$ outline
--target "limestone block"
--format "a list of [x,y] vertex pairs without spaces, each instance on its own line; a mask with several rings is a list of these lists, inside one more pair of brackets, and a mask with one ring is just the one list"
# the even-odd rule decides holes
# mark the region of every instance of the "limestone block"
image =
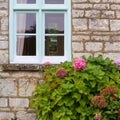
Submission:
[[13,118],[14,118],[15,114],[14,116],[14,113],[10,112],[0,112],[0,120],[3,118],[8,118],[10,120]]
[[26,98],[10,98],[9,101],[10,107],[16,107],[21,108],[24,107],[22,108],[27,107],[29,106],[29,100]]
[[113,11],[102,11],[102,13],[101,17],[104,18],[115,18],[115,12]]
[[109,24],[107,19],[90,19],[89,22],[89,28],[90,30],[103,31],[108,31],[109,29]]
[[17,111],[16,117],[17,115],[17,120],[37,120],[36,114],[34,113],[28,113],[24,111],[19,111],[18,113]]
[[85,12],[85,16],[91,18],[96,18],[100,17],[100,11],[98,10],[86,10]]
[[99,42],[86,42],[85,45],[87,51],[101,51],[103,47],[103,44]]
[[106,35],[102,36],[97,36],[99,35],[95,36],[91,36],[91,40],[98,41],[109,41],[110,40],[110,36],[104,36]]
[[112,43],[107,42],[106,44],[105,42],[105,51],[120,51],[120,42],[116,42]]
[[15,79],[9,79],[11,78],[7,79],[0,79],[0,96],[5,96],[3,97],[8,96],[16,96],[17,94],[17,88],[16,84],[17,84]]
[[19,82],[19,96],[31,96],[33,91],[37,85],[37,81],[38,80],[34,79],[30,78],[32,79],[20,79]]
[[1,20],[1,30],[8,30],[8,17],[3,17]]
[[75,41],[83,41],[90,40],[90,36],[86,35],[74,35],[73,37],[72,35],[72,40]]
[[82,10],[72,10],[72,16],[73,18],[78,17],[76,18],[80,17],[83,17],[84,15],[84,11]]
[[6,98],[0,98],[0,107],[7,107],[8,105],[8,99]]
[[83,43],[81,42],[74,42],[73,44],[72,42],[72,47],[73,51],[82,51],[83,49]]
[[110,5],[108,4],[94,4],[93,8],[98,9],[103,9],[101,10],[105,9],[109,9],[110,7]]
[[78,31],[87,30],[87,19],[73,19],[73,27],[75,31]]
[[6,50],[0,50],[0,63],[3,64],[7,64],[8,62],[8,51]]
[[8,41],[0,41],[0,49],[8,49]]
[[120,20],[110,20],[110,27],[111,31],[120,31]]

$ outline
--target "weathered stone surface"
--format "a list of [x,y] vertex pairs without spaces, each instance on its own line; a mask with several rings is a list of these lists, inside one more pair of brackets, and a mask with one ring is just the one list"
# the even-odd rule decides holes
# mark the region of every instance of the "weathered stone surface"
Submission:
[[120,20],[110,20],[110,25],[111,31],[120,31]]
[[117,18],[120,18],[120,11],[116,11],[116,14]]
[[90,36],[86,35],[75,35],[77,36],[72,36],[72,40],[75,41],[83,41],[90,40]]
[[108,4],[94,4],[93,8],[98,9],[104,10],[105,9],[109,9],[110,7],[110,5]]
[[111,7],[112,10],[120,10],[120,5],[118,4],[112,4]]
[[7,107],[8,105],[8,99],[6,98],[0,98],[0,107]]
[[120,36],[113,36],[112,39],[114,41],[120,41]]
[[82,10],[72,10],[72,17],[75,17],[73,18],[77,17],[76,18],[81,17],[85,16],[84,15],[84,11]]
[[105,51],[120,51],[120,42],[113,42],[115,43],[106,42],[105,45]]
[[8,62],[8,51],[6,50],[0,50],[0,64],[7,64]]
[[4,118],[8,118],[10,120],[13,118],[14,118],[15,114],[14,116],[14,113],[10,112],[0,112],[0,119]]
[[8,17],[3,17],[1,20],[1,30],[8,30]]
[[29,100],[26,98],[10,98],[9,101],[10,107],[16,107],[20,108],[29,107]]
[[107,19],[90,19],[89,22],[89,28],[90,30],[103,31],[108,31],[109,29],[109,24]]
[[86,42],[85,47],[86,45],[86,50],[89,51],[101,51],[103,47],[103,44],[98,42]]
[[37,80],[30,78],[32,79],[20,79],[19,82],[19,96],[23,96],[26,97],[31,96],[33,91],[37,85]]
[[90,2],[94,3],[98,3],[102,0],[89,0]]
[[86,10],[85,12],[85,16],[91,18],[99,18],[100,16],[100,11],[98,10]]
[[8,49],[8,41],[0,41],[0,49]]
[[73,4],[73,8],[85,9],[89,9],[92,8],[92,4]]
[[28,113],[24,111],[19,111],[19,113],[18,111],[16,115],[18,120],[37,120],[36,114],[34,113]]
[[73,27],[75,31],[78,31],[87,30],[87,20],[85,19],[73,19]]
[[73,51],[82,51],[83,49],[83,43],[81,42],[75,42],[77,43],[72,43],[72,47]]
[[110,36],[104,36],[106,35],[102,36],[91,36],[91,40],[100,41],[109,41],[110,40]]
[[73,58],[78,58],[84,56],[88,57],[92,55],[91,53],[86,53],[88,52],[82,53],[78,52],[80,53],[75,53],[73,54]]
[[104,18],[115,18],[115,12],[113,11],[102,11],[102,13],[101,17]]
[[8,96],[12,96],[10,97],[15,96],[17,95],[17,88],[16,84],[17,84],[15,79],[11,79],[10,78],[6,79],[0,79],[0,96],[4,96],[2,97]]

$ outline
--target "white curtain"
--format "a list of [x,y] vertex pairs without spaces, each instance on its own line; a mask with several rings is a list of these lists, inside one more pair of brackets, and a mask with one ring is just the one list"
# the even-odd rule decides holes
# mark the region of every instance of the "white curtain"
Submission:
[[[24,34],[26,29],[26,21],[27,23],[26,18],[27,14],[25,13],[23,14],[18,14],[17,17],[17,34],[18,32]],[[24,47],[25,36],[17,36],[17,55],[23,55],[23,51]]]

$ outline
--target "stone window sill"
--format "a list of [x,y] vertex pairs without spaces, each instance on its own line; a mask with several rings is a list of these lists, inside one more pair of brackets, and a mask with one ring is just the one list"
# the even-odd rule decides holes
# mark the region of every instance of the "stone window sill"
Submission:
[[43,67],[44,69],[43,65],[27,64],[5,64],[3,65],[2,66],[2,70],[5,71],[43,71]]

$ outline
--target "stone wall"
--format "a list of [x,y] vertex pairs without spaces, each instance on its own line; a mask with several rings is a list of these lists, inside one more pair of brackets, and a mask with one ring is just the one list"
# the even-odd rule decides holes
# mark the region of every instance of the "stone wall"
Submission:
[[73,57],[78,57],[84,55],[88,56],[91,55],[98,56],[96,55],[101,54],[105,57],[108,57],[115,60],[120,60],[120,0],[72,0],[72,31],[73,29],[72,36],[72,41]]
[[[72,6],[71,14],[72,12],[72,23],[71,21],[72,27],[72,53],[73,57],[79,57],[83,55],[87,56],[91,55],[98,56],[96,55],[101,54],[105,57],[109,57],[112,59],[116,60],[120,60],[120,5],[120,0],[72,0],[71,3],[72,3],[71,8]],[[36,86],[42,79],[42,73],[38,72],[38,66],[35,67],[33,72],[31,67],[22,66],[22,67],[18,65],[16,66],[10,66],[9,63],[9,33],[8,29],[9,23],[9,6],[9,0],[0,0],[0,120],[4,117],[10,118],[8,119],[11,120],[11,118],[17,118],[17,120],[34,120],[38,119],[36,117],[35,110],[30,108],[29,105],[29,97],[31,96],[32,92]],[[28,69],[23,69],[26,68]]]

